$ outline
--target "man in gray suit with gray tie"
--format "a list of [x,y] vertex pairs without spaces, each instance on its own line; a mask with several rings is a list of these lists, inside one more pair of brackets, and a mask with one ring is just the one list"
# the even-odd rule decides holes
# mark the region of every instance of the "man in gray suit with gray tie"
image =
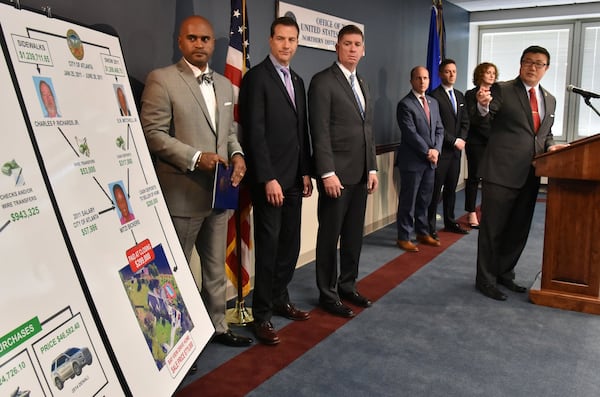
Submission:
[[200,257],[202,280],[196,282],[216,332],[213,341],[231,346],[246,346],[252,344],[252,339],[233,334],[225,321],[226,298],[225,254],[228,212],[211,208],[215,167],[220,163],[233,167],[231,182],[234,186],[238,185],[246,170],[242,149],[237,139],[233,113],[234,103],[233,87],[228,79],[210,70],[208,63],[214,51],[215,40],[212,24],[202,16],[191,16],[182,21],[177,42],[184,57],[176,64],[155,70],[148,75],[142,99],[141,120],[149,149],[156,159],[156,172],[181,245],[189,263],[195,245]]
[[[371,307],[371,301],[357,291],[356,284],[362,242],[367,196],[375,190],[378,184],[374,137],[372,128],[373,118],[372,102],[366,82],[356,72],[357,65],[364,54],[364,37],[362,31],[355,25],[346,25],[339,31],[336,49],[338,60],[333,65],[318,73],[311,80],[309,91],[309,116],[319,197],[318,214],[319,225],[316,252],[316,275],[321,307],[332,314],[344,317],[352,317],[356,314],[350,307],[342,303],[340,299],[360,307]],[[337,246],[339,240],[340,246],[339,278],[337,270]]]

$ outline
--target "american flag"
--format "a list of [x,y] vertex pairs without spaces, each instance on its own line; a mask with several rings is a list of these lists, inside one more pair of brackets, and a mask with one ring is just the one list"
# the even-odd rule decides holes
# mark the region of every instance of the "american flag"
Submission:
[[[224,75],[230,80],[234,87],[235,95],[237,97],[243,76],[250,67],[249,52],[249,33],[247,21],[246,0],[231,0],[231,14],[229,46],[227,53]],[[235,118],[238,122],[237,104]]]
[[[250,222],[251,201],[248,189],[243,186],[240,190],[240,198],[238,208],[228,221],[226,260],[226,271],[229,279],[237,289],[238,285],[238,252],[241,251],[241,275],[242,297],[246,296],[250,290],[249,276],[251,263],[250,254],[251,249]],[[224,75],[230,80],[234,87],[235,96],[237,97],[243,76],[250,67],[249,54],[249,33],[247,21],[246,0],[231,0],[231,16],[229,45],[227,53]],[[240,219],[241,250],[237,250],[236,219],[239,211]],[[239,121],[236,102],[235,109],[235,121]]]

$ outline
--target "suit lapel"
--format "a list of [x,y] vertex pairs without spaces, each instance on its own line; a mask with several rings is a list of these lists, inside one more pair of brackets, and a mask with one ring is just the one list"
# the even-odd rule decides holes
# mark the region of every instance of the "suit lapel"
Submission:
[[[192,94],[199,105],[205,118],[206,118],[207,123],[211,128],[212,132],[216,135],[216,130],[211,121],[210,114],[207,106],[202,94],[198,83],[196,79],[193,74],[192,70],[187,65],[183,59],[178,63],[178,68],[181,77],[185,83],[189,88]],[[218,111],[217,114],[218,117]]]
[[342,88],[345,93],[354,105],[355,109],[360,118],[360,110],[357,102],[349,82],[346,78],[344,74],[341,70],[338,65],[334,63],[332,67],[332,71]]
[[[213,73],[213,77],[216,101],[216,110],[215,119],[218,120],[216,128],[217,130],[223,126],[224,128],[229,129],[228,123],[226,119],[228,115],[224,108],[225,103],[223,99],[228,97],[227,92],[231,89],[230,84],[228,80],[224,82],[222,76]],[[234,102],[229,105],[234,107]],[[223,135],[228,137],[228,134]],[[231,120],[228,121],[231,123]]]
[[[264,66],[267,70],[269,75],[274,81],[274,83],[279,89],[287,100],[289,104],[295,111],[295,107],[289,95],[282,79],[279,73],[276,69],[268,55],[267,57],[263,62]],[[297,92],[297,86],[296,79],[293,72],[292,73],[290,68],[291,77],[290,76],[295,92]]]
[[299,90],[303,90],[299,83],[298,78],[298,76],[290,67],[291,79],[294,90],[295,99],[295,103],[293,107],[295,112],[297,112],[299,104],[298,101],[299,94]]
[[445,93],[446,98],[447,102],[450,107],[451,111],[454,116],[455,124],[458,117],[459,107],[458,98],[454,89],[452,89],[453,96],[456,103],[456,111],[455,113],[454,108],[450,99],[448,93]]
[[435,99],[438,100],[439,105],[442,106],[442,104],[439,99],[441,97],[444,102],[444,104],[451,112],[454,116],[455,123],[456,121],[458,116],[459,106],[458,99],[456,95],[456,92],[452,89],[457,106],[457,110],[454,114],[454,109],[448,93],[445,88],[440,84],[436,90],[437,91],[439,90],[438,94],[435,95]]
[[369,106],[370,97],[368,95],[368,91],[365,86],[366,85],[362,76],[357,74],[357,79],[359,83],[361,91],[363,95],[364,101],[364,115],[365,119],[367,118],[367,114]]
[[435,146],[435,128],[433,128],[437,123],[437,118],[434,118],[437,114],[439,118],[439,107],[437,112],[434,112],[432,108],[433,106],[429,96],[426,93],[425,97],[427,101],[429,107],[430,113],[430,119],[427,124],[429,128],[429,135],[431,143]]
[[533,118],[529,97],[524,84],[519,78],[515,80],[514,88],[516,92],[516,95],[519,100],[524,113],[528,121],[530,128],[529,130],[532,135],[535,135],[534,129]]
[[[409,97],[413,102],[414,106],[419,110],[423,120],[424,120],[427,125],[430,125],[430,120],[427,120],[427,116],[424,108],[420,101],[411,91],[410,97]],[[428,106],[430,103],[429,98],[425,94],[425,98],[428,102]],[[430,113],[431,111],[431,106],[430,108]]]
[[[542,121],[541,119],[540,130],[544,124],[549,120],[553,119],[554,115],[555,109],[555,103],[549,103],[551,102],[549,98],[548,92],[540,85],[540,89],[542,93],[542,99],[544,103],[543,105],[544,107],[544,117]],[[553,122],[553,120],[552,121],[549,122]]]

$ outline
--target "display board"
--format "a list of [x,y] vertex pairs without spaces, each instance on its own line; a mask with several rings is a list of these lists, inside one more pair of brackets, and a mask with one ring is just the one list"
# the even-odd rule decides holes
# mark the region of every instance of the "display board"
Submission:
[[[5,125],[1,134],[0,159],[2,170],[0,177],[0,250],[3,254],[2,282],[3,319],[0,323],[0,396],[19,396],[28,391],[37,396],[72,395],[124,395],[81,289],[68,251],[64,241],[35,156],[4,57],[0,57],[0,86],[4,87],[0,100],[0,113]],[[72,348],[86,350],[89,362],[84,361],[72,380],[69,373],[59,371],[68,364],[56,365],[55,361]]]
[[[214,332],[172,225],[145,142],[128,79],[118,38],[71,22],[0,4],[0,21],[3,52],[2,87],[14,87],[13,95],[3,95],[0,116],[11,123],[2,133],[0,188],[0,244],[8,264],[8,289],[3,287],[0,294],[8,308],[0,327],[0,338],[12,335],[28,336],[21,350],[4,354],[0,347],[0,367],[19,368],[21,364],[36,376],[45,395],[116,395],[123,394],[162,396],[171,395]],[[0,396],[19,384],[6,382],[0,377]],[[51,375],[62,371],[53,360],[64,361],[66,370],[53,381]],[[121,372],[125,383],[122,392],[115,374]],[[113,369],[106,351],[114,353]],[[95,323],[90,313],[98,313]],[[104,331],[107,338],[98,338]]]

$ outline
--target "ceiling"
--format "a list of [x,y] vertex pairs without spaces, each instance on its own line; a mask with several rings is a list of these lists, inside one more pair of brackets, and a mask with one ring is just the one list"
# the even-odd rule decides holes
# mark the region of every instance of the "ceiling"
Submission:
[[498,10],[505,9],[526,8],[540,6],[549,6],[566,5],[580,3],[592,3],[599,2],[596,0],[518,0],[447,0],[450,2],[470,12]]

